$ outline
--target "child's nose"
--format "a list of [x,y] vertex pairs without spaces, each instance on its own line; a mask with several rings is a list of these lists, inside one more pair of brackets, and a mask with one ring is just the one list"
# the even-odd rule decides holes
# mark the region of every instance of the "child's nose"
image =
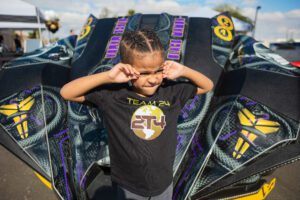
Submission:
[[148,79],[148,81],[150,84],[154,84],[153,85],[158,83],[158,81],[159,81],[157,76],[153,74],[151,74]]

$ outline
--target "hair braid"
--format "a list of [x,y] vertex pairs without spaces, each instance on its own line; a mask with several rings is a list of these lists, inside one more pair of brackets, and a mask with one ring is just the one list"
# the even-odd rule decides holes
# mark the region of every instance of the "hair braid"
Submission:
[[158,37],[154,31],[149,30],[145,29],[140,29],[142,30],[134,31],[126,31],[123,35],[122,42],[121,40],[120,47],[120,53],[122,62],[128,64],[132,64],[134,59],[134,54],[137,53],[151,53],[155,51],[159,51],[163,55],[164,51],[163,47]]

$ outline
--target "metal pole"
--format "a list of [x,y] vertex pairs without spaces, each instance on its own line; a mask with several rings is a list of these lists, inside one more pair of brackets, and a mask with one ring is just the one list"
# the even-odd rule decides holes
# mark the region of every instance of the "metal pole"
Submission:
[[255,15],[254,24],[252,32],[252,36],[254,39],[255,34],[256,24],[258,12],[259,9],[261,9],[261,6],[257,6],[256,9]]
[[42,47],[42,39],[41,30],[40,17],[38,8],[36,6],[36,13],[38,25],[39,35],[40,43],[40,47]]

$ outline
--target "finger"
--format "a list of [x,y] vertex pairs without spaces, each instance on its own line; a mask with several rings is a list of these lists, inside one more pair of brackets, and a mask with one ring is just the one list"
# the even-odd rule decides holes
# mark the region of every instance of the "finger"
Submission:
[[130,73],[130,74],[134,74],[132,67],[133,68],[130,64],[128,64],[126,65]]
[[128,64],[131,74],[135,74],[135,71],[134,67]]
[[164,62],[166,66],[167,65],[171,65],[172,63],[172,61],[168,60]]
[[134,80],[138,79],[138,77],[134,75],[134,77],[133,75],[131,79],[135,79]]
[[129,75],[130,74],[131,76],[132,73],[131,66],[128,64],[127,64],[124,66],[127,70]]
[[168,72],[169,68],[169,66],[164,66],[163,69],[163,71]]
[[169,61],[166,61],[165,65],[163,66],[165,67],[169,67],[173,64]]
[[165,61],[162,65],[164,68],[167,64],[167,61]]
[[122,65],[121,68],[123,72],[127,75],[131,74],[130,73],[129,69],[125,66],[127,65]]
[[133,69],[135,75],[139,76],[140,75],[140,71],[139,73],[133,66],[132,70]]
[[137,75],[133,74],[134,75],[130,75],[130,79],[132,80],[133,79],[138,79],[139,77]]

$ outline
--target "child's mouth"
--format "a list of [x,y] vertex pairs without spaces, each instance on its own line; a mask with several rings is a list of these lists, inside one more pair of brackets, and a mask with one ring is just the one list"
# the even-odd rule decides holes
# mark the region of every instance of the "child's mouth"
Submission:
[[158,85],[155,85],[151,86],[144,86],[147,88],[152,88],[157,86]]

